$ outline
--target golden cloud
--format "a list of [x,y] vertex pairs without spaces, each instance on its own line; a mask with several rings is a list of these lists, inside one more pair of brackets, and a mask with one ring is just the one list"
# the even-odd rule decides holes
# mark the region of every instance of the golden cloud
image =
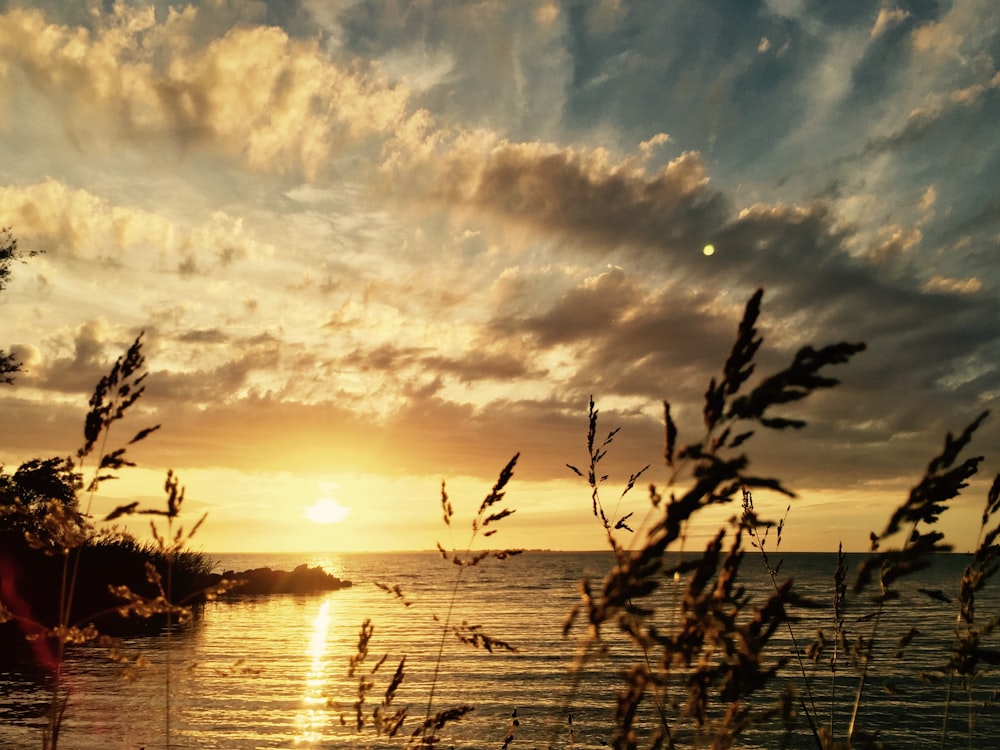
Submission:
[[93,30],[48,23],[40,11],[13,9],[0,16],[0,46],[10,51],[0,63],[0,74],[10,86],[11,68],[18,68],[32,85],[55,101],[67,101],[77,110],[112,121],[118,134],[134,138],[171,137],[185,145],[209,144],[258,168],[282,171],[300,167],[307,175],[317,175],[338,145],[393,130],[405,122],[408,92],[336,65],[315,40],[295,40],[276,27],[236,27],[202,45],[195,40],[196,9],[172,10],[162,23],[157,23],[152,9],[132,9],[121,4]]
[[963,295],[970,294],[974,294],[980,291],[982,287],[982,283],[977,277],[972,277],[963,279],[939,276],[934,276],[923,285],[922,291],[932,293],[958,294]]
[[5,221],[12,225],[25,246],[55,255],[64,254],[87,258],[128,255],[133,250],[153,250],[160,263],[171,265],[196,252],[202,257],[217,256],[222,263],[238,257],[259,257],[273,255],[273,248],[259,244],[244,231],[241,220],[220,212],[214,213],[209,224],[187,229],[157,213],[116,205],[85,190],[70,188],[52,178],[34,185],[0,187],[0,205],[4,205]]
[[34,185],[0,187],[0,202],[5,207],[6,220],[14,226],[18,235],[27,244],[50,253],[94,258],[99,252],[125,251],[139,244],[164,243],[177,236],[177,229],[166,219],[153,213],[111,205],[105,200],[85,190],[74,190],[52,179]]
[[911,16],[910,12],[899,8],[888,8],[884,7],[880,9],[870,33],[871,38],[876,38],[886,31],[898,25]]
[[918,228],[908,228],[895,224],[891,224],[878,229],[875,235],[872,246],[868,249],[867,257],[877,263],[884,263],[907,253],[923,241],[923,233]]

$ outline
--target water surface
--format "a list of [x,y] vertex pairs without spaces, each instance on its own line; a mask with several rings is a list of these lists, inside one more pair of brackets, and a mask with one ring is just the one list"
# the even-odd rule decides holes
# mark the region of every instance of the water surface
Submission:
[[[304,562],[354,582],[352,588],[316,595],[258,596],[208,603],[194,622],[170,635],[126,639],[123,649],[145,663],[123,679],[123,669],[97,649],[76,649],[66,670],[71,696],[63,732],[63,747],[90,750],[114,748],[165,748],[168,731],[174,748],[255,748],[400,747],[354,727],[358,677],[347,678],[348,660],[357,653],[360,625],[368,619],[374,627],[369,656],[358,672],[365,675],[384,654],[368,703],[378,703],[401,657],[406,656],[405,677],[393,707],[407,707],[412,717],[424,716],[458,569],[432,553],[218,556],[219,569],[292,568]],[[600,580],[611,560],[608,553],[529,553],[503,561],[490,561],[463,572],[450,621],[481,625],[487,634],[516,646],[518,653],[486,652],[447,638],[435,687],[434,710],[461,704],[475,704],[475,711],[445,734],[445,747],[501,747],[514,708],[520,724],[513,747],[568,747],[568,716],[573,714],[574,748],[597,748],[608,742],[619,673],[641,656],[615,632],[607,632],[607,652],[573,673],[584,629],[578,627],[571,638],[562,637],[563,619],[579,597],[579,580],[586,576]],[[859,726],[879,728],[892,744],[905,747],[940,747],[945,689],[921,681],[920,673],[945,666],[957,608],[916,593],[916,586],[955,592],[967,557],[946,556],[916,582],[903,584],[904,599],[889,606],[880,620],[878,646],[868,678]],[[40,724],[47,700],[41,680],[16,669],[0,674],[0,747],[41,747]],[[830,629],[834,554],[785,554],[780,577],[794,576],[796,589],[820,603],[818,610],[800,610],[793,631],[799,649],[811,643],[818,627]],[[832,692],[834,726],[845,727],[858,677],[844,666],[835,684],[825,657],[818,665],[807,663],[811,691],[823,721],[830,721]],[[762,601],[770,584],[758,558],[747,557],[742,573],[755,601]],[[966,746],[967,698],[961,693],[951,711],[955,718],[950,746]],[[683,585],[667,581],[657,595],[667,630]],[[1000,734],[997,709],[979,707],[976,731],[981,738]],[[747,733],[740,747],[775,747],[781,738],[772,731]],[[791,747],[815,747],[807,728],[801,719],[791,738]],[[921,633],[899,658],[895,639],[915,625]],[[784,629],[774,636],[775,653],[792,653],[792,639]],[[410,607],[373,585],[373,581],[399,585]],[[1000,610],[995,595],[978,598],[983,619]],[[780,683],[790,682],[804,693],[797,666],[784,669]],[[977,686],[979,701],[1000,683],[995,677]],[[850,622],[852,632],[870,633],[871,623]],[[856,601],[851,618],[874,611]],[[762,705],[774,699],[774,693],[759,698]]]

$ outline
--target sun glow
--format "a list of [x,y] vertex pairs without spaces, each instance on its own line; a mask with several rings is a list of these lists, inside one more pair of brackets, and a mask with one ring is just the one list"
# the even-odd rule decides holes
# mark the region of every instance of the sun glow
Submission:
[[350,509],[342,505],[332,498],[324,497],[319,499],[311,506],[305,509],[303,516],[309,520],[319,524],[335,524],[344,521],[350,514]]

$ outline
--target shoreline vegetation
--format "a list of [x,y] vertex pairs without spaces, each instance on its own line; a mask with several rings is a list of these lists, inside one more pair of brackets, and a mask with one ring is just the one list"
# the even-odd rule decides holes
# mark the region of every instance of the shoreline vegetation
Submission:
[[[340,590],[354,584],[326,572],[321,567],[302,564],[289,571],[262,567],[236,571],[213,572],[211,558],[203,553],[183,551],[169,561],[164,553],[149,544],[143,544],[126,535],[93,539],[81,545],[75,595],[68,616],[69,621],[92,625],[100,632],[120,637],[162,631],[165,620],[164,616],[144,615],[127,608],[118,592],[124,587],[138,596],[152,600],[158,595],[157,585],[147,577],[146,568],[150,564],[162,580],[171,567],[173,597],[191,607],[196,615],[199,605],[208,600],[236,601],[245,596],[318,593]],[[28,545],[22,536],[0,531],[0,603],[14,615],[9,622],[0,624],[0,650],[34,633],[43,633],[57,626],[59,614],[52,592],[61,586],[62,566],[60,559]]]
[[[753,474],[746,450],[757,431],[801,430],[804,420],[775,412],[839,383],[824,370],[847,362],[865,346],[847,342],[800,349],[786,368],[762,377],[755,373],[761,289],[748,302],[720,376],[711,379],[703,401],[704,435],[682,444],[668,401],[663,402],[665,484],[649,484],[645,511],[621,500],[639,485],[649,465],[631,474],[612,504],[604,505],[609,479],[601,465],[619,430],[600,436],[596,403],[589,401],[586,463],[567,468],[582,479],[589,493],[589,509],[614,562],[601,581],[582,580],[579,602],[566,618],[562,633],[580,644],[570,679],[601,660],[611,641],[634,652],[634,664],[621,675],[607,715],[614,750],[738,747],[744,733],[769,723],[783,738],[821,750],[892,747],[892,726],[880,726],[866,711],[867,697],[886,650],[896,662],[921,633],[883,633],[883,614],[905,604],[902,581],[927,569],[934,556],[953,550],[935,524],[980,468],[983,456],[964,456],[986,412],[945,443],[882,530],[870,532],[871,547],[851,577],[842,547],[831,575],[830,625],[815,636],[795,632],[798,609],[830,606],[804,599],[794,586],[794,571],[780,571],[779,549],[788,509],[778,521],[764,518],[753,492],[795,498],[778,478]],[[90,503],[101,484],[132,464],[126,450],[160,428],[146,427],[115,449],[108,435],[143,393],[146,374],[141,334],[95,388],[85,420],[83,445],[74,457],[28,461],[9,474],[0,466],[0,628],[21,627],[48,674],[49,698],[40,744],[46,750],[58,748],[70,693],[63,671],[68,648],[100,647],[124,664],[115,642],[115,619],[144,621],[165,637],[163,744],[171,748],[171,689],[170,640],[175,627],[192,619],[199,602],[240,594],[238,572],[212,573],[205,556],[188,549],[205,516],[187,528],[182,522],[184,491],[173,471],[167,472],[163,507],[120,506],[102,520],[91,517]],[[369,739],[428,749],[448,742],[449,727],[476,709],[472,703],[439,706],[445,649],[472,647],[499,654],[517,647],[456,616],[466,568],[501,563],[522,550],[492,547],[505,518],[516,512],[506,496],[520,454],[515,454],[479,506],[464,549],[437,549],[455,575],[434,619],[441,629],[430,680],[400,708],[406,687],[407,655],[396,665],[370,652],[375,624],[366,619],[360,626],[356,651],[344,670],[358,691],[348,702],[329,697],[325,707],[356,733],[345,746],[367,745]],[[913,677],[947,687],[940,736],[930,740],[941,747],[976,746],[976,716],[1000,704],[1000,693],[983,680],[1000,666],[1000,651],[993,644],[1000,617],[977,610],[977,596],[1000,568],[1000,474],[988,489],[976,548],[953,592],[917,588],[918,595],[953,605],[953,645],[936,668]],[[301,566],[290,573],[261,569],[248,571],[243,593],[283,590],[285,586],[348,586],[322,570]],[[705,507],[730,503],[736,513],[700,551],[682,556],[689,521]],[[749,551],[764,566],[773,589],[753,600],[739,578]],[[140,543],[109,524],[132,515],[150,516],[152,541]],[[571,708],[580,680],[569,689],[565,734],[548,747],[575,748]],[[440,508],[444,523],[452,528],[456,510],[442,482]],[[515,743],[520,721],[515,708],[503,733],[503,750]],[[408,608],[408,593],[392,582],[374,584]],[[661,597],[665,581],[677,582],[677,596]],[[793,648],[776,645],[787,637]]]
[[[116,638],[163,633],[168,624],[166,612],[145,611],[129,604],[120,594],[127,589],[137,599],[154,602],[159,593],[155,579],[171,575],[173,600],[184,603],[192,618],[199,616],[201,605],[210,600],[238,602],[252,596],[300,595],[336,591],[353,586],[353,582],[331,575],[318,566],[299,565],[289,571],[264,567],[214,572],[211,558],[200,552],[182,551],[169,562],[165,554],[150,544],[143,544],[126,535],[98,538],[81,545],[75,592],[66,619],[82,630]],[[51,594],[62,586],[62,561],[30,546],[21,537],[0,531],[0,608],[10,615],[0,618],[0,653],[14,653],[32,641],[48,639],[59,624],[58,600]],[[152,566],[157,576],[149,576],[146,566]]]

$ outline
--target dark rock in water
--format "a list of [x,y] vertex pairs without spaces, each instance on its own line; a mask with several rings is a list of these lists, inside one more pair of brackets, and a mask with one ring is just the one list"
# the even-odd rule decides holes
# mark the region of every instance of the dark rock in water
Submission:
[[302,563],[290,572],[266,568],[258,568],[239,572],[227,571],[221,574],[213,574],[207,577],[204,588],[208,588],[221,585],[222,580],[242,582],[230,588],[220,596],[227,597],[246,595],[275,594],[306,594],[337,590],[351,586],[352,583],[327,573],[319,566],[311,568]]

